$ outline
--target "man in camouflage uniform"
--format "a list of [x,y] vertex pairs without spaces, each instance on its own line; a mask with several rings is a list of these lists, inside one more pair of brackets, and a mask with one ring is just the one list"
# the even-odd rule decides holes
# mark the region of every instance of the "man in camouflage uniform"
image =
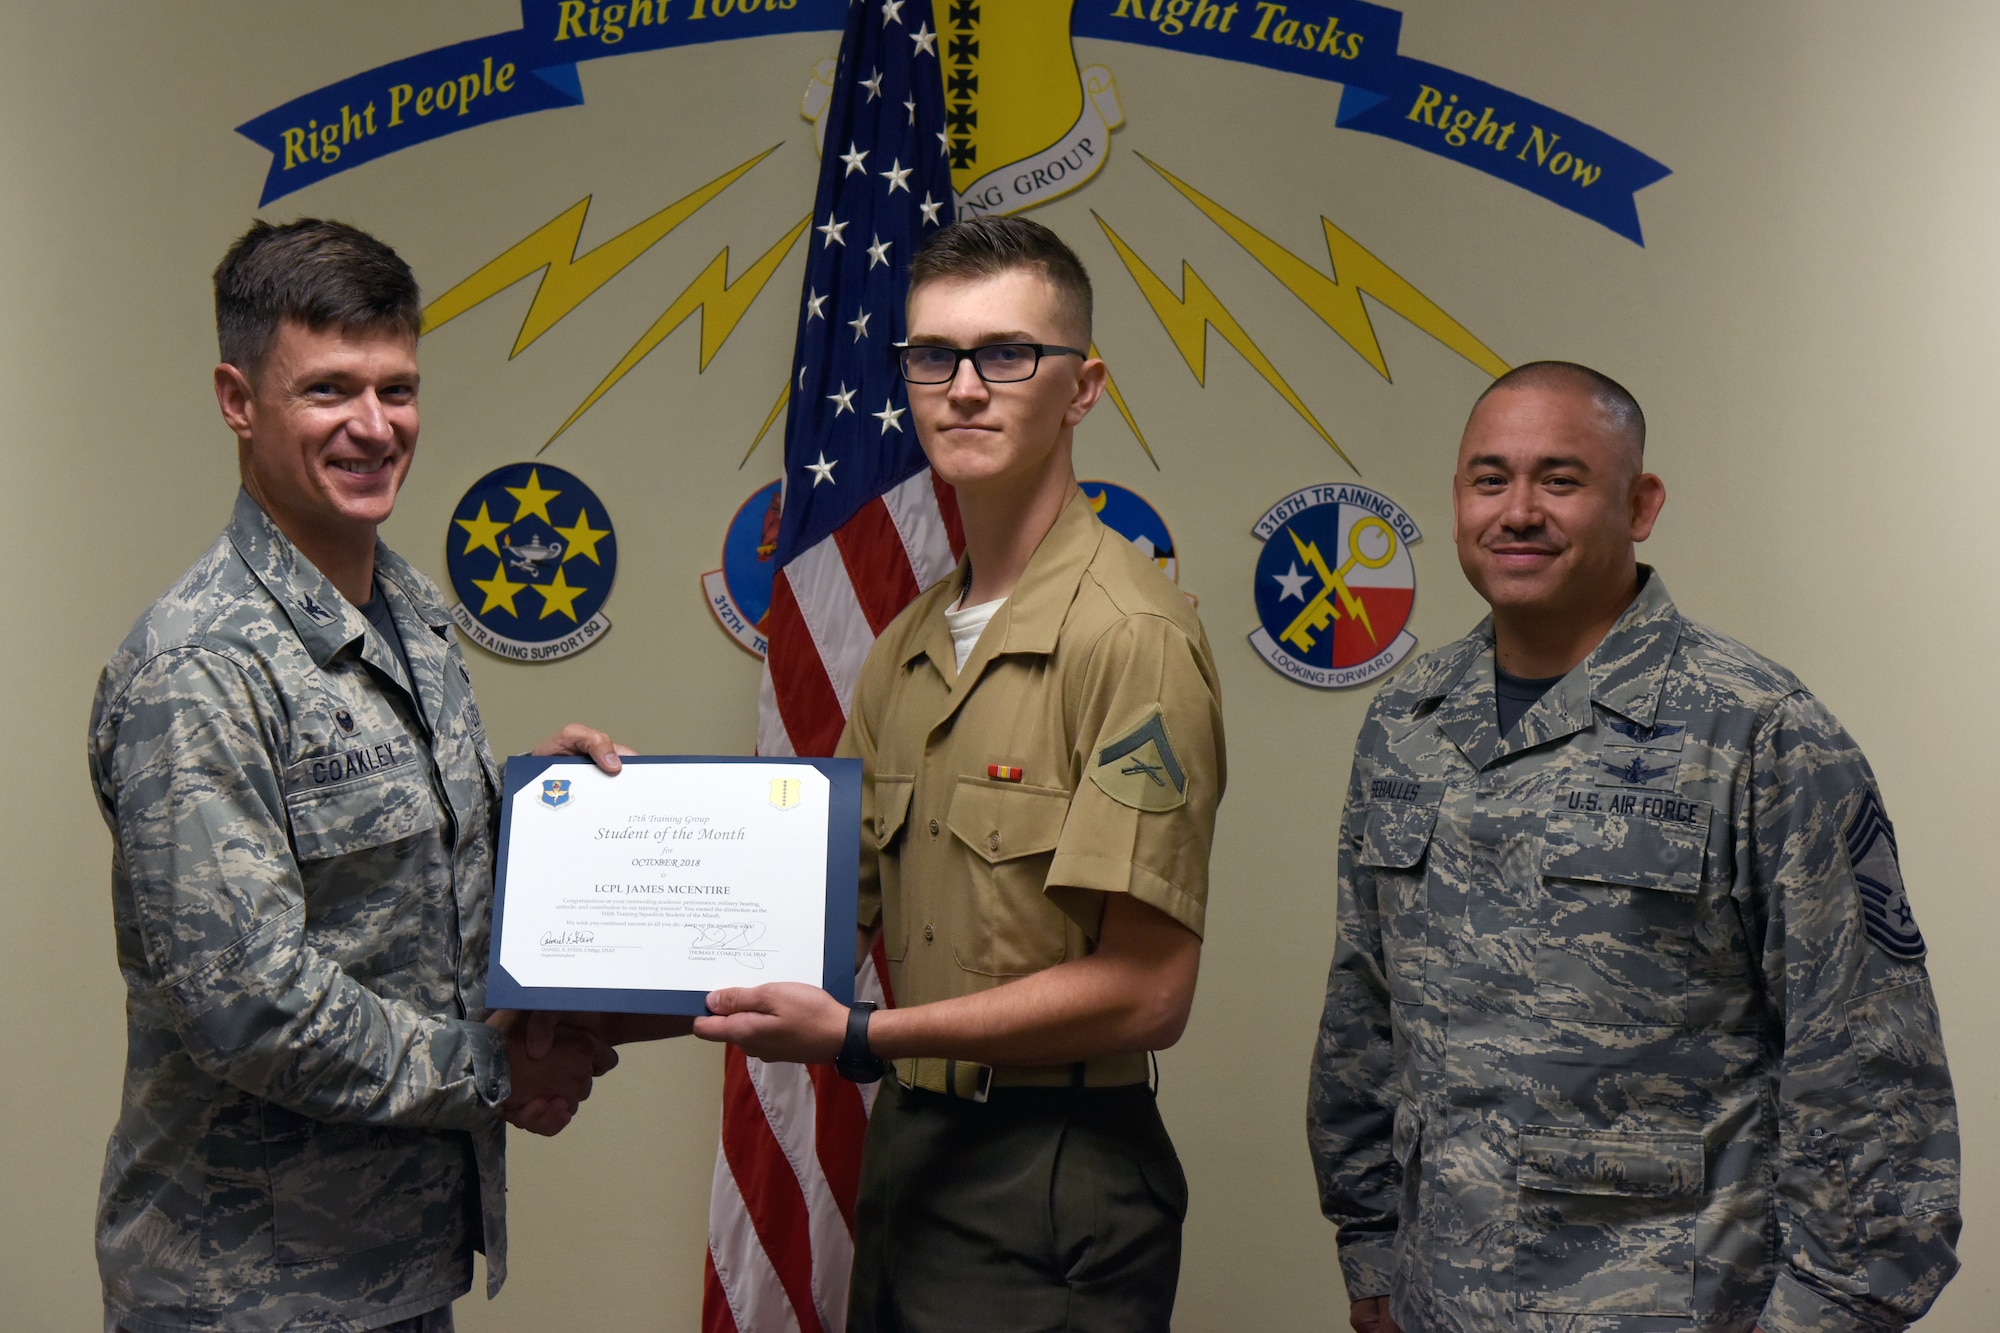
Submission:
[[1584,367],[1540,362],[1506,375],[1483,396],[1467,425],[1454,480],[1454,532],[1462,567],[1493,613],[1473,634],[1412,664],[1376,698],[1358,742],[1338,857],[1339,933],[1312,1075],[1308,1133],[1358,1330],[1814,1331],[1898,1329],[1922,1314],[1958,1267],[1957,1118],[1922,946],[1901,886],[1894,836],[1868,763],[1824,707],[1785,669],[1679,615],[1658,575],[1634,560],[1665,499],[1660,479],[1642,473],[1643,418],[1625,390]]
[[[450,1329],[450,1301],[470,1288],[473,1249],[484,1249],[492,1292],[505,1275],[503,1118],[544,1133],[558,1131],[613,1056],[585,1032],[565,1028],[540,1059],[527,1056],[524,1035],[482,1020],[499,778],[437,588],[376,540],[416,445],[418,291],[407,267],[383,244],[351,228],[311,221],[251,228],[217,268],[218,404],[238,439],[242,487],[227,531],[139,621],[103,671],[90,724],[90,775],[112,835],[117,958],[128,988],[128,1060],[122,1114],[109,1143],[96,1231],[108,1327],[132,1331]],[[537,752],[589,753],[615,771],[609,739],[573,725]]]

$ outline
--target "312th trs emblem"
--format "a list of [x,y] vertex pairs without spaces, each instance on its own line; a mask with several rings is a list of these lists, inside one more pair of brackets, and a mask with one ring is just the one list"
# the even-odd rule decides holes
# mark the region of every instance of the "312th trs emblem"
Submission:
[[1252,529],[1265,542],[1256,569],[1255,600],[1261,626],[1248,637],[1255,651],[1272,667],[1296,681],[1319,688],[1343,688],[1362,684],[1394,668],[1417,645],[1406,627],[1414,604],[1415,574],[1408,547],[1422,537],[1412,519],[1387,497],[1358,485],[1330,484],[1302,488],[1273,505]]
[[769,801],[772,806],[781,811],[791,810],[799,806],[802,799],[802,784],[798,778],[777,778],[770,781]]
[[571,781],[566,779],[548,779],[541,783],[540,802],[549,808],[563,808],[571,801]]

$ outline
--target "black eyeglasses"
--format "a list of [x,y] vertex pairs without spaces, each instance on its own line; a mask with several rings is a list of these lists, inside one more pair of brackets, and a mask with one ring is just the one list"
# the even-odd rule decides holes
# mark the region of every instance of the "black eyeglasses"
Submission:
[[964,349],[932,344],[905,345],[897,350],[900,374],[907,383],[932,385],[947,383],[954,379],[961,360],[970,359],[981,380],[990,383],[1007,383],[1024,381],[1034,377],[1043,356],[1075,355],[1087,359],[1086,350],[1068,346],[1009,342]]

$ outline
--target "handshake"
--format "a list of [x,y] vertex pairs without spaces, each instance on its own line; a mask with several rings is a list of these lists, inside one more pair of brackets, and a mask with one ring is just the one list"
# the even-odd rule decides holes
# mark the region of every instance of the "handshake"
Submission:
[[684,1036],[692,1030],[693,1018],[652,1015],[498,1011],[485,1020],[505,1037],[510,1073],[510,1092],[501,1109],[508,1124],[536,1134],[552,1137],[566,1127],[589,1096],[594,1080],[612,1070],[620,1060],[615,1047],[624,1042]]

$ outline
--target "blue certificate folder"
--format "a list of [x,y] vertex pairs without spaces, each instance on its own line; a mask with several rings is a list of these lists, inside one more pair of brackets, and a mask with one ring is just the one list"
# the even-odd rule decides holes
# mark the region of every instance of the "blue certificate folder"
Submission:
[[[707,1014],[706,991],[523,986],[500,965],[506,918],[509,840],[516,800],[535,800],[543,778],[566,767],[590,766],[590,759],[578,757],[512,756],[506,762],[495,881],[487,1001],[489,1008],[583,1012],[620,1012],[689,1015]],[[825,877],[824,964],[820,985],[843,1005],[853,1003],[861,808],[861,763],[853,759],[677,756],[629,756],[622,759],[623,765],[702,764],[793,765],[817,769],[830,785]]]

